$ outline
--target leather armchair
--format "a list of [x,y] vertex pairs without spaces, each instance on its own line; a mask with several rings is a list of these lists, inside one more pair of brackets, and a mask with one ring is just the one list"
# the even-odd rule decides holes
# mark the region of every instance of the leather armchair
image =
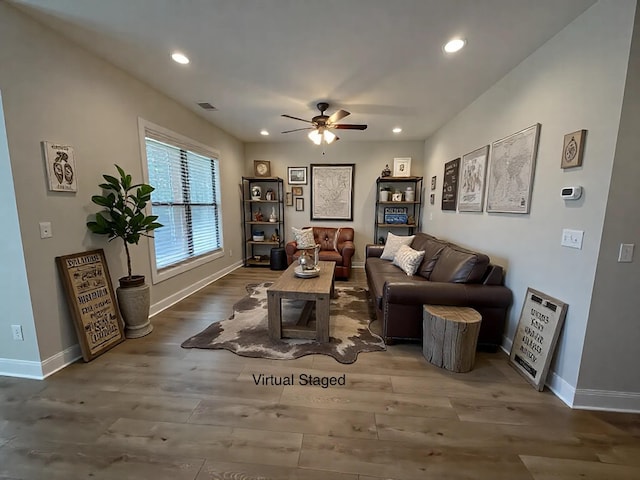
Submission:
[[[315,242],[320,245],[319,259],[323,261],[332,261],[336,263],[335,272],[337,278],[349,279],[351,268],[351,259],[355,252],[355,247],[353,242],[354,234],[353,228],[347,227],[338,228],[336,227],[312,227]],[[288,265],[297,260],[301,253],[297,248],[297,244],[294,240],[285,245]]]

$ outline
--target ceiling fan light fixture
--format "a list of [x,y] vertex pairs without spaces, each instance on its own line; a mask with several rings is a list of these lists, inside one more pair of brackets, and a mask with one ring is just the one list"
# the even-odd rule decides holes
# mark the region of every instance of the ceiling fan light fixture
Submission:
[[461,38],[454,38],[449,41],[445,44],[443,48],[446,53],[453,53],[457,52],[463,48],[466,44],[466,40],[465,40]]
[[328,144],[330,144],[336,139],[336,135],[332,132],[328,130],[325,130],[323,134],[325,142]]
[[318,130],[312,130],[308,135],[308,137],[314,144],[319,145],[321,144],[323,138],[322,134],[319,133]]

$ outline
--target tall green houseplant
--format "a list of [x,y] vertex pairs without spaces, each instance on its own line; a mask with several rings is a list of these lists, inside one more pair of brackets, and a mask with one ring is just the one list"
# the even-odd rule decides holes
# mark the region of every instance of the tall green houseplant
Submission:
[[143,183],[132,185],[132,177],[116,164],[120,179],[110,175],[102,175],[106,182],[98,186],[105,191],[106,195],[94,195],[91,199],[93,203],[105,208],[104,211],[96,213],[95,220],[87,222],[87,226],[92,233],[103,235],[108,235],[110,241],[116,238],[122,239],[125,248],[127,263],[128,280],[132,280],[131,259],[128,245],[138,244],[141,236],[146,236],[150,237],[149,233],[163,225],[155,221],[159,218],[154,215],[146,216],[144,210],[151,197],[154,187]]

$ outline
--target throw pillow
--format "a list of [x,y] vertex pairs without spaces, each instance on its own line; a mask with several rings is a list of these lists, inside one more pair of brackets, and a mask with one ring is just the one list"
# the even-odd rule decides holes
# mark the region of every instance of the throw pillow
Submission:
[[297,246],[298,250],[299,249],[315,248],[315,240],[313,234],[313,230],[311,227],[306,229],[298,229],[292,226],[292,229]]
[[338,248],[339,238],[341,229],[339,226],[336,230],[333,243],[333,249],[338,253],[340,253]]
[[406,245],[402,245],[398,250],[393,261],[393,264],[399,267],[409,276],[411,276],[415,274],[424,256],[425,251],[417,251]]
[[387,240],[382,254],[380,258],[386,260],[393,260],[397,251],[401,246],[406,245],[410,245],[415,237],[415,235],[407,236],[399,236],[392,234],[394,233],[389,232],[387,236]]

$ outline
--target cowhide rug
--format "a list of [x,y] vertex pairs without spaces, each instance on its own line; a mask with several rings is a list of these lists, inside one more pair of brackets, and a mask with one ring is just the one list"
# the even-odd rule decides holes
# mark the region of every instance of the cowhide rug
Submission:
[[[234,305],[232,316],[228,319],[213,323],[203,331],[182,342],[182,348],[226,349],[243,356],[271,359],[292,359],[313,354],[321,354],[333,356],[339,363],[355,363],[359,352],[385,351],[385,345],[381,337],[373,333],[369,327],[375,316],[370,307],[365,289],[358,287],[335,287],[336,298],[331,300],[330,315],[330,342],[323,344],[307,339],[291,339],[271,340],[268,335],[267,326],[267,299],[266,290],[272,283],[263,283],[247,286],[248,295]],[[296,323],[304,305],[305,301],[293,300],[282,300],[283,325]],[[315,328],[314,315],[308,324]]]

